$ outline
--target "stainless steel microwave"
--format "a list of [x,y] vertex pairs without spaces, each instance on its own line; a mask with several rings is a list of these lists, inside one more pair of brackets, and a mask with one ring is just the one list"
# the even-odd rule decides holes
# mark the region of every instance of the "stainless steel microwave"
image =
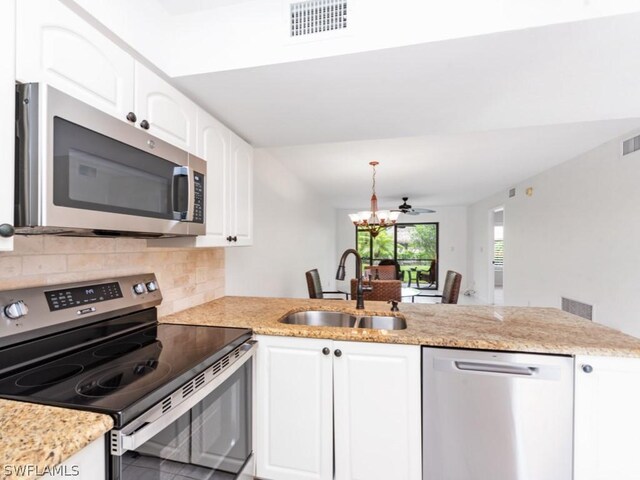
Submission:
[[16,234],[53,234],[83,236],[129,236],[146,238],[205,234],[206,162],[147,133],[94,108],[47,85],[34,83],[17,85],[16,132],[16,185],[15,220]]

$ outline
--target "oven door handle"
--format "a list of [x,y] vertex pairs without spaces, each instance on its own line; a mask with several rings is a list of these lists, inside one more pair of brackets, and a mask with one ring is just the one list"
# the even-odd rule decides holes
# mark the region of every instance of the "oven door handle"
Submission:
[[[172,207],[174,214],[174,219],[185,222],[193,222],[195,203],[195,177],[193,169],[187,166],[176,166],[173,170],[172,195]],[[186,194],[182,190],[184,185],[179,182],[186,177]],[[181,195],[186,195],[186,203]]]
[[[112,443],[111,448],[112,454],[121,455],[128,450],[135,450],[166,428],[204,399],[244,365],[248,361],[255,355],[258,346],[257,341],[247,341],[241,348],[241,356],[228,367],[180,404],[153,420],[145,423],[138,427],[133,426],[133,431],[126,433],[127,429],[121,430],[112,430]],[[117,445],[112,444],[116,441]]]

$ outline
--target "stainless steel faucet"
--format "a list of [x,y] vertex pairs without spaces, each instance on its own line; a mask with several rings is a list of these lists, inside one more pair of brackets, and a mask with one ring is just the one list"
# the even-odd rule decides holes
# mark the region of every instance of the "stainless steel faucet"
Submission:
[[355,273],[357,281],[356,298],[356,309],[364,309],[364,300],[363,295],[364,289],[362,279],[362,260],[360,254],[354,249],[348,249],[342,254],[336,275],[336,280],[344,280],[345,276],[345,263],[349,254],[354,254],[356,258]]

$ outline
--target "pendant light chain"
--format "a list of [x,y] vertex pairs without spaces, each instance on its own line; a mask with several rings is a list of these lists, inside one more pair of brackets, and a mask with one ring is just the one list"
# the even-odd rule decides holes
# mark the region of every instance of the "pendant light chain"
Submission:
[[372,184],[372,194],[375,195],[376,177],[376,166],[377,162],[372,162],[371,164],[373,169]]

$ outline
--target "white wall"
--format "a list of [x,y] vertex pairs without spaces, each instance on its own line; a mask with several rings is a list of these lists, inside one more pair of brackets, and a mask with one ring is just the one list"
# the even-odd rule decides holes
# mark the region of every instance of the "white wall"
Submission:
[[334,284],[332,279],[335,274],[335,231],[336,227],[335,210],[318,194],[307,187],[275,158],[262,149],[257,149],[255,153],[254,202],[254,245],[250,247],[226,248],[226,295],[237,295],[288,297],[308,297],[304,271],[318,268],[325,289],[332,289]]
[[[447,206],[449,207],[433,207],[436,213],[411,216],[401,215],[398,223],[439,222],[439,257],[440,261],[439,278],[439,285],[442,289],[446,270],[455,270],[462,274],[462,286],[466,285],[467,271],[467,207]],[[343,251],[349,248],[355,248],[355,229],[348,216],[354,210],[337,210],[337,255],[334,266],[337,268],[339,257]],[[347,273],[345,282],[337,282],[338,288],[349,292],[350,286],[349,279],[354,277],[354,269],[353,256],[347,264]]]
[[[489,258],[488,210],[504,202],[505,208],[505,247],[504,288],[505,305],[560,307],[562,296],[594,305],[594,321],[640,336],[640,187],[640,151],[622,158],[620,154],[622,138],[618,138],[517,185],[517,196],[507,199],[507,192],[502,192],[469,207],[469,257],[471,286],[483,300],[487,297]],[[527,187],[533,187],[532,197],[524,194]]]

